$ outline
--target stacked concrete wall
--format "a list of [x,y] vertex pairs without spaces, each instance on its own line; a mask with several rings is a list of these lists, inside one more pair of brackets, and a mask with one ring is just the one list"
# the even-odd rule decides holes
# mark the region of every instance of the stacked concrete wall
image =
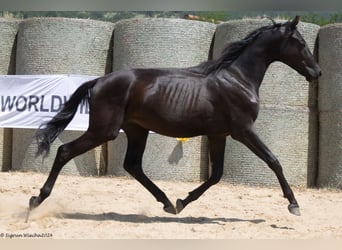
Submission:
[[10,19],[0,18],[0,38],[1,36],[0,43],[0,74],[6,75],[9,74],[14,74],[15,70],[16,43],[16,38],[18,30],[19,21],[15,19]]

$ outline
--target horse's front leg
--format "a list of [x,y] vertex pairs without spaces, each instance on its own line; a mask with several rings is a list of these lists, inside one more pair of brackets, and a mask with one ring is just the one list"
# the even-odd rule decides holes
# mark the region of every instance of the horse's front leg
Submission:
[[265,162],[273,171],[276,175],[278,179],[282,189],[284,197],[288,199],[290,203],[288,207],[289,211],[293,214],[299,216],[300,214],[299,206],[289,185],[283,173],[283,169],[278,160],[273,154],[261,140],[255,132],[251,129],[247,129],[240,133],[232,135],[233,138],[239,141],[249,148],[249,149]]
[[191,192],[189,194],[184,200],[178,199],[176,204],[177,214],[181,211],[191,202],[197,199],[209,188],[219,182],[221,178],[223,173],[224,153],[226,141],[226,136],[208,136],[208,143],[211,163],[212,167],[212,171],[211,175],[206,182],[205,182],[197,188]]
[[148,131],[140,127],[131,125],[129,128],[124,128],[127,136],[127,150],[124,162],[124,169],[139,182],[155,197],[157,201],[162,203],[164,206],[164,211],[173,214],[177,213],[176,209],[165,194],[165,193],[160,190],[158,186],[153,183],[144,173],[142,167],[142,159],[145,148],[148,135]]

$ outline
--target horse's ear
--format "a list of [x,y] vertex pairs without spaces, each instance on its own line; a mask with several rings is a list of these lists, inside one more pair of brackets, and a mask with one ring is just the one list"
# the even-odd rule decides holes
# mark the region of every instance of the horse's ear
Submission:
[[291,29],[294,30],[299,22],[300,16],[297,16],[292,20],[291,25]]

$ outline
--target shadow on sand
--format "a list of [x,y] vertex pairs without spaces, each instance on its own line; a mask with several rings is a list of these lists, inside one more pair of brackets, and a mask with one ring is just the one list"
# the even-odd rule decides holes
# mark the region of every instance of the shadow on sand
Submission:
[[261,219],[255,219],[247,220],[249,219],[227,218],[217,217],[213,218],[203,217],[164,217],[154,216],[152,217],[144,215],[134,214],[121,214],[113,212],[108,213],[95,214],[77,213],[63,213],[58,216],[66,219],[83,220],[107,221],[111,220],[115,221],[137,223],[172,223],[172,222],[188,224],[219,224],[223,222],[245,222],[257,224],[265,222],[265,220]]

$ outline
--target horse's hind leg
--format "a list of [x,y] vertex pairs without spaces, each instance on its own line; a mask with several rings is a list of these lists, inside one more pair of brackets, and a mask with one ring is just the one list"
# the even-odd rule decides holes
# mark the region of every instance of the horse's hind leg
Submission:
[[211,175],[207,181],[197,188],[191,192],[189,194],[184,200],[178,199],[176,205],[177,213],[183,210],[183,208],[193,201],[197,199],[209,188],[219,182],[222,176],[223,172],[224,154],[226,138],[225,136],[208,136],[209,148],[210,158],[212,167],[212,171]]
[[176,214],[176,210],[165,194],[144,174],[142,167],[142,159],[145,148],[148,135],[148,131],[140,127],[136,126],[132,126],[124,129],[126,133],[128,142],[127,150],[124,162],[124,169],[138,181],[155,197],[157,201],[163,203],[164,207],[164,211],[169,213]]
[[77,139],[69,143],[61,145],[58,149],[52,168],[47,179],[45,183],[41,189],[38,197],[35,196],[31,197],[29,204],[31,210],[39,206],[50,194],[52,190],[56,180],[62,168],[68,161],[77,156],[95,147],[100,145],[108,140],[109,138],[103,134],[101,134],[101,131],[96,131],[96,133],[88,130],[82,135]]

